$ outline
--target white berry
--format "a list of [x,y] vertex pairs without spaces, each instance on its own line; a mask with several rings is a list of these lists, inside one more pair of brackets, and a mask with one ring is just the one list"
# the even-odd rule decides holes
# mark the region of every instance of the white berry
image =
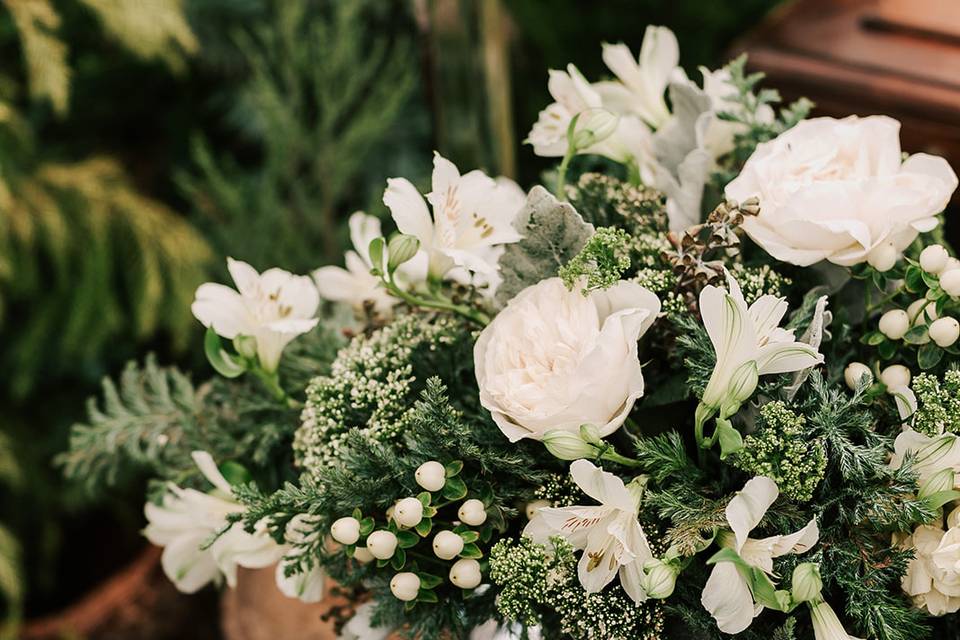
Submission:
[[[930,323],[938,318],[936,309],[936,305],[932,303],[924,298],[920,298],[909,305],[907,309],[907,313],[914,326]],[[921,308],[923,311],[921,314]]]
[[484,523],[487,517],[486,511],[482,501],[475,499],[468,499],[460,507],[458,511],[458,517],[462,523],[472,526],[478,526]]
[[422,521],[424,508],[418,497],[409,497],[401,500],[396,503],[393,515],[394,519],[399,526],[407,528],[414,527]]
[[929,336],[940,348],[947,348],[954,344],[960,337],[960,323],[955,319],[951,317],[945,317],[937,320],[932,323],[929,328]]
[[380,530],[372,533],[368,536],[366,544],[367,548],[373,556],[375,558],[383,560],[391,558],[394,555],[398,542],[396,535],[390,531]]
[[873,379],[873,375],[871,369],[863,363],[859,362],[852,362],[844,369],[844,378],[847,385],[851,390],[856,390],[864,376],[867,376],[867,384],[871,383]]
[[434,537],[432,544],[433,550],[436,556],[444,560],[451,560],[460,554],[464,547],[464,540],[460,535],[452,531],[446,530],[438,532]]
[[421,580],[415,573],[409,572],[403,572],[395,575],[391,580],[390,585],[391,591],[395,597],[402,601],[411,601],[415,600],[419,592],[421,584]]
[[880,272],[885,272],[891,269],[896,263],[898,256],[898,252],[892,243],[888,242],[875,247],[868,255],[867,260],[870,265]]
[[896,309],[885,312],[879,322],[879,330],[888,338],[892,340],[899,340],[906,334],[910,327],[910,321],[907,311]]
[[365,547],[357,547],[354,551],[353,558],[359,562],[365,564],[370,562],[375,559],[372,553]]
[[464,558],[457,561],[451,568],[449,574],[450,581],[456,586],[462,589],[472,589],[478,586],[482,579],[480,566],[477,560]]
[[941,287],[949,296],[956,297],[960,296],[960,268],[951,269],[941,274],[939,281]]
[[419,466],[415,473],[415,479],[418,485],[424,489],[432,492],[441,490],[445,484],[445,468],[440,462],[434,461],[428,461]]
[[525,513],[528,520],[533,518],[538,512],[542,508],[552,507],[552,503],[547,500],[536,500],[526,504],[525,509]]
[[884,385],[890,389],[907,386],[910,384],[911,376],[910,370],[906,367],[902,365],[897,364],[886,367],[881,373],[880,378]]
[[932,274],[939,274],[948,264],[949,255],[944,247],[938,244],[927,246],[921,253],[919,259],[920,265],[923,270]]
[[360,534],[360,523],[355,517],[344,517],[335,521],[332,526],[330,532],[333,539],[342,544],[347,545],[353,545],[358,541]]

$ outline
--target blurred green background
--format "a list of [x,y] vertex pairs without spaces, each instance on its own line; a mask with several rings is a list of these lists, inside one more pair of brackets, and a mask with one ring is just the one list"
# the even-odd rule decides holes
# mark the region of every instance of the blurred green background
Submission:
[[547,70],[574,63],[592,80],[604,76],[599,43],[624,41],[637,53],[646,24],[668,24],[680,39],[683,66],[696,78],[696,65],[720,66],[730,42],[759,21],[777,0],[614,0],[599,2],[552,0],[0,0],[0,364],[2,368],[0,426],[0,591],[4,616],[35,617],[62,609],[141,550],[142,479],[131,478],[98,504],[63,482],[51,459],[65,447],[69,424],[83,416],[85,398],[97,391],[100,379],[151,350],[163,361],[204,367],[193,348],[202,333],[188,312],[194,289],[203,280],[224,278],[224,255],[245,259],[260,269],[275,265],[302,272],[342,259],[346,217],[357,208],[384,215],[380,198],[386,177],[404,175],[425,188],[434,148],[462,167],[509,175],[528,187],[550,163],[520,144],[540,110],[548,104]]

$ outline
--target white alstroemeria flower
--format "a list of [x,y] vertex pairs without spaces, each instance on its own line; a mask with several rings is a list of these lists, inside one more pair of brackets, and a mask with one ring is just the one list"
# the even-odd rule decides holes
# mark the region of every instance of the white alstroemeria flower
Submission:
[[811,603],[809,607],[816,640],[863,640],[847,633],[832,607],[824,601],[821,600],[815,603]]
[[183,489],[171,483],[161,505],[147,503],[144,509],[148,524],[143,533],[152,544],[165,547],[161,559],[164,572],[180,591],[187,593],[195,592],[210,582],[218,582],[224,576],[229,586],[235,586],[237,566],[257,568],[271,565],[283,555],[284,548],[273,541],[264,527],[253,534],[246,533],[240,523],[236,523],[208,547],[203,548],[215,534],[226,526],[228,515],[243,512],[244,507],[235,501],[229,482],[223,477],[209,453],[196,450],[192,457],[202,473],[213,486],[213,490],[207,493],[192,489]]
[[578,565],[578,578],[588,593],[599,592],[619,574],[620,582],[625,592],[637,603],[645,601],[647,596],[642,584],[644,578],[643,565],[654,558],[638,519],[638,514],[644,483],[639,478],[626,487],[620,478],[597,467],[587,460],[577,460],[571,464],[570,475],[584,493],[602,504],[598,506],[545,507],[540,509],[524,530],[524,534],[543,545],[553,536],[562,536],[577,550],[584,550]]
[[423,197],[412,183],[402,178],[390,178],[383,199],[401,232],[418,238],[422,249],[429,258],[429,277],[436,279],[443,278],[457,267],[489,279],[497,278],[498,265],[490,250],[496,246],[518,241],[521,237],[512,223],[526,201],[521,191],[514,183],[494,180],[477,169],[462,175],[453,163],[435,153],[431,192],[426,196],[433,210],[432,216]]
[[728,271],[727,276],[728,291],[709,284],[700,293],[699,305],[704,324],[716,354],[716,363],[700,403],[711,415],[719,410],[722,417],[729,417],[746,398],[753,393],[760,375],[787,373],[803,370],[823,362],[823,357],[813,346],[795,341],[793,332],[779,328],[780,322],[789,307],[785,300],[772,295],[763,295],[748,307],[737,282]]
[[622,113],[634,113],[655,130],[663,125],[671,116],[665,100],[665,92],[670,81],[684,75],[679,66],[679,45],[673,32],[666,27],[650,25],[646,28],[638,61],[625,44],[604,44],[602,56],[606,65],[622,83],[598,83],[598,88],[606,103],[615,111]]
[[[372,264],[369,257],[369,245],[373,239],[382,236],[380,221],[376,217],[360,212],[355,212],[349,219],[350,236],[354,249],[345,253],[345,268],[334,266],[321,267],[313,272],[313,277],[320,295],[324,299],[348,303],[356,310],[362,310],[366,304],[371,303],[375,312],[379,315],[387,318],[392,315],[392,308],[400,301],[389,294],[382,285],[380,278],[371,274]],[[418,283],[426,278],[425,260],[414,259],[400,266],[395,276],[402,285]]]
[[604,93],[615,100],[626,90],[617,83],[589,83],[574,65],[569,64],[566,71],[550,70],[548,88],[555,101],[542,110],[526,141],[533,146],[535,154],[542,157],[564,157],[569,149],[568,130],[574,117],[579,116],[574,130],[593,143],[577,149],[577,153],[600,155],[621,163],[636,162],[646,182],[652,181],[653,171],[650,165],[655,164],[651,131],[639,117],[626,113],[615,113],[615,108],[606,106]]
[[216,283],[205,283],[198,288],[191,309],[195,317],[205,326],[214,330],[219,336],[231,340],[240,336],[247,336],[255,339],[260,366],[267,372],[276,371],[284,347],[296,337],[313,329],[319,321],[314,316],[319,305],[319,294],[310,276],[297,276],[279,268],[272,268],[260,274],[247,263],[228,258],[228,268],[238,290]]
[[[762,539],[748,538],[749,534],[760,522],[763,516],[779,495],[778,487],[770,478],[759,476],[747,482],[743,489],[727,505],[725,513],[732,532],[717,536],[721,545],[734,549],[744,562],[769,574],[773,574],[773,559],[789,553],[804,553],[818,541],[819,532],[815,518],[811,520],[804,528],[792,534],[774,536]],[[725,633],[736,634],[746,629],[763,608],[761,604],[755,603],[749,582],[734,562],[721,561],[716,563],[702,593],[701,601],[704,607],[715,619],[720,630]]]
[[935,437],[931,437],[920,433],[910,428],[906,428],[897,437],[894,443],[894,452],[890,462],[891,468],[898,469],[902,466],[904,459],[908,454],[913,456],[913,468],[919,475],[918,481],[921,486],[934,475],[945,469],[951,469],[960,475],[960,437],[953,434],[945,434]]

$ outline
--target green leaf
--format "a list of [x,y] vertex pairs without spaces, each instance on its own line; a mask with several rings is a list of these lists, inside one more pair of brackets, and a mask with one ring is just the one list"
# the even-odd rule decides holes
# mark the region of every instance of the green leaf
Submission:
[[414,529],[418,535],[425,538],[429,535],[432,529],[432,519],[428,517],[424,517],[415,527]]
[[358,508],[354,508],[352,515],[355,519],[360,520],[362,519],[362,511]]
[[872,346],[877,346],[885,340],[885,336],[878,331],[874,331],[863,335],[860,340],[861,343],[866,344]]
[[880,344],[877,350],[882,359],[887,360],[893,358],[897,350],[897,344],[888,340],[886,340]]
[[483,557],[483,553],[479,547],[479,546],[473,543],[465,544],[463,549],[459,555],[459,557],[464,558],[469,558],[478,559]]
[[417,602],[436,603],[439,601],[437,594],[433,590],[421,588],[416,599]]
[[458,475],[462,470],[464,465],[463,461],[459,460],[454,460],[444,465],[445,473],[445,478],[450,478]]
[[477,541],[480,536],[478,532],[470,530],[458,532],[460,536],[464,541],[466,543],[473,543]]
[[398,546],[402,549],[413,547],[420,541],[420,537],[415,532],[407,530],[402,530],[397,532]]
[[246,371],[246,367],[243,362],[238,360],[225,351],[222,346],[220,339],[212,327],[207,329],[204,340],[204,349],[207,359],[216,371],[222,376],[226,378],[235,378],[241,375]]
[[924,287],[923,271],[919,267],[911,265],[911,266],[907,268],[905,275],[905,283],[907,290],[913,293],[918,293],[925,288]]
[[716,428],[721,449],[720,459],[725,460],[728,456],[741,450],[744,445],[742,436],[737,429],[733,427],[729,421],[718,419]]
[[920,325],[911,328],[903,337],[903,341],[909,344],[919,345],[928,343],[930,340],[928,333],[928,327],[925,325]]
[[393,556],[390,560],[390,566],[395,570],[400,571],[404,567],[406,560],[406,554],[403,548],[397,548]]
[[[365,537],[372,533],[375,527],[375,521],[373,517],[368,517],[360,520],[360,535]],[[359,517],[359,513],[353,516],[356,518]]]
[[227,461],[219,465],[219,470],[229,484],[233,486],[242,485],[246,485],[252,481],[252,476],[246,468],[237,462],[231,461]]
[[926,272],[921,270],[921,277],[925,285],[930,289],[934,289],[939,288],[939,280],[937,276]]
[[921,347],[918,352],[918,363],[921,369],[927,370],[936,366],[942,358],[944,353],[943,349],[932,342]]
[[424,506],[423,516],[426,518],[433,518],[437,513],[437,508],[432,506]]
[[952,490],[946,490],[937,492],[925,497],[924,500],[929,504],[932,509],[938,509],[949,502],[960,499],[960,491]]
[[568,203],[559,201],[543,187],[538,185],[530,191],[525,205],[514,223],[516,228],[523,237],[519,242],[508,244],[499,261],[499,267],[503,280],[497,290],[496,297],[498,303],[503,305],[523,289],[528,286],[557,275],[559,269],[577,255],[594,232],[593,226],[585,222],[578,212]]
[[467,495],[467,488],[464,482],[458,477],[448,478],[442,490],[442,495],[449,500],[457,500],[461,499]]
[[440,577],[433,574],[422,572],[417,572],[417,575],[420,579],[422,589],[432,589],[442,584],[444,580]]
[[425,508],[431,504],[432,497],[429,492],[424,491],[417,495],[417,498],[423,505]]

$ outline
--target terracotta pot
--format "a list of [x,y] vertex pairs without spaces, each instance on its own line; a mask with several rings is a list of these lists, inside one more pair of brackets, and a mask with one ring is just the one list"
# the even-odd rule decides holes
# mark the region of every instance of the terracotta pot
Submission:
[[346,606],[347,600],[330,595],[331,584],[328,579],[326,599],[317,604],[305,604],[282,594],[275,584],[275,567],[257,570],[239,569],[236,589],[223,590],[221,611],[221,625],[225,640],[336,640],[332,622],[321,619],[333,606]]
[[193,595],[180,594],[164,574],[160,565],[161,548],[147,547],[140,555],[73,605],[56,614],[26,621],[21,628],[19,638],[23,640],[63,640],[67,638],[82,638],[89,640],[208,640],[219,637],[218,602],[216,590],[208,589]]
[[24,640],[59,640],[65,637],[97,637],[105,628],[143,618],[144,611],[156,598],[156,582],[154,578],[159,569],[160,548],[149,547],[128,565],[101,584],[73,605],[58,613],[27,621],[20,630],[20,637]]

